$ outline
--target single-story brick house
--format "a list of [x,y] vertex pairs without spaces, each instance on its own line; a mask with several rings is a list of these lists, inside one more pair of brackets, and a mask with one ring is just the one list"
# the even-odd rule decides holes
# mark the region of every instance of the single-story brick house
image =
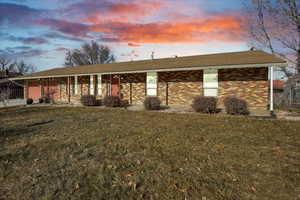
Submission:
[[138,104],[142,103],[147,95],[151,95],[158,96],[163,104],[177,104],[190,105],[194,97],[199,95],[210,96],[216,96],[219,100],[219,104],[222,108],[222,100],[227,96],[236,96],[247,101],[250,107],[260,107],[267,108],[269,104],[272,111],[272,101],[273,71],[273,67],[279,67],[286,66],[286,62],[281,59],[262,51],[247,51],[243,52],[225,53],[194,56],[168,58],[138,61],[123,62],[107,64],[99,64],[87,66],[70,67],[58,68],[31,74],[16,78],[13,80],[24,80],[25,86],[25,98],[32,98],[36,100],[48,92],[51,92],[55,101],[64,102],[78,102],[81,96],[87,94],[95,95],[100,99],[107,95],[118,96],[129,101],[132,104]]

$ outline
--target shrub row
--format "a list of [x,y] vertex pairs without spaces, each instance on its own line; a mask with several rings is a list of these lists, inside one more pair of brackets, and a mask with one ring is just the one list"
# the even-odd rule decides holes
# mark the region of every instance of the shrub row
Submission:
[[[129,104],[128,100],[121,100],[120,97],[116,96],[107,96],[103,99],[102,103],[104,106],[109,107],[128,107],[129,105]],[[150,96],[145,98],[144,105],[146,110],[158,110],[162,107],[160,105],[161,103],[161,102],[158,97],[154,97]],[[95,96],[93,95],[83,95],[80,100],[83,106],[92,106],[101,105],[101,103],[98,103]]]
[[48,96],[44,96],[41,98],[39,98],[39,103],[51,103],[51,98]]
[[127,107],[129,106],[129,102],[126,100],[121,100],[120,97],[116,96],[106,96],[101,103],[101,100],[97,100],[95,96],[93,95],[85,95],[81,97],[80,102],[81,100],[82,105],[87,106],[99,106],[103,104],[104,106],[109,107]]
[[[213,114],[218,112],[217,105],[217,99],[214,97],[210,97],[198,96],[193,99],[192,108],[197,112]],[[246,101],[239,99],[235,97],[226,97],[224,100],[225,109],[226,113],[233,115],[248,115],[249,112]],[[103,105],[107,107],[125,107],[129,106],[129,102],[126,100],[122,100],[117,96],[106,96],[103,100]],[[154,96],[147,96],[144,102],[144,106],[146,110],[161,110],[161,102],[159,98]],[[94,95],[85,95],[80,98],[81,103],[85,106],[92,106],[101,105],[101,102],[98,101]],[[39,99],[39,103],[49,103],[51,98],[44,97]],[[27,99],[27,104],[32,104],[34,100],[30,99]]]
[[[250,113],[249,112],[246,101],[235,97],[225,97],[224,102],[225,110],[227,114],[236,115],[247,115]],[[207,113],[216,113],[218,112],[217,105],[217,99],[214,97],[207,97],[199,96],[194,98],[193,102],[192,107],[196,112]]]

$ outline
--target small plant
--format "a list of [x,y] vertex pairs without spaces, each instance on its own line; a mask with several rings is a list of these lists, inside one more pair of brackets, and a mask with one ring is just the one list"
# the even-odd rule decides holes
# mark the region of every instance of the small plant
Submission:
[[144,102],[144,106],[146,110],[160,110],[161,108],[160,103],[161,105],[161,102],[159,98],[154,96],[152,97],[153,96],[150,96],[146,97],[146,98]]
[[107,107],[120,107],[121,105],[121,100],[119,96],[106,96],[103,101],[103,104]]
[[87,106],[93,106],[97,105],[97,101],[95,96],[93,95],[85,95],[83,96],[82,96],[80,100],[82,104],[82,105]]
[[43,98],[39,98],[39,103],[41,103],[39,104],[44,103],[44,99]]
[[26,102],[28,105],[33,104],[33,99],[32,98],[28,98],[26,101]]
[[102,106],[102,100],[100,99],[96,99],[96,106]]
[[247,102],[245,100],[239,99],[235,97],[226,97],[224,100],[225,109],[227,114],[236,115],[247,115],[249,114],[248,105],[247,107]]
[[127,100],[121,100],[121,105],[119,106],[126,108],[129,106],[129,101]]
[[43,103],[51,103],[51,99],[49,95],[47,95],[42,98],[43,99]]
[[197,112],[206,113],[211,113],[209,114],[216,113],[217,113],[217,99],[214,97],[210,97],[198,96],[196,97],[195,97],[192,104],[192,108]]

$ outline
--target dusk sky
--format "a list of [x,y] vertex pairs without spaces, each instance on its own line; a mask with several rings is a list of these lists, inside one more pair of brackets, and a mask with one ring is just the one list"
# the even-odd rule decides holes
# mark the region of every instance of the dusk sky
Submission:
[[0,0],[0,53],[14,58],[23,59],[28,63],[34,64],[39,71],[56,67],[63,67],[66,49],[79,48],[83,42],[93,40],[101,44],[111,47],[118,61],[150,59],[151,52],[155,51],[155,58],[171,57],[175,55],[182,56],[248,50],[249,48],[245,39],[245,30],[243,26],[243,0],[122,0]]

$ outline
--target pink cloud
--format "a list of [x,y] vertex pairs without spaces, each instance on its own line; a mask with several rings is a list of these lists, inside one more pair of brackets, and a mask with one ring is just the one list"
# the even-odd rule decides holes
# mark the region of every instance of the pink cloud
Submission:
[[139,24],[119,22],[114,22],[98,24],[89,26],[91,31],[100,32],[104,35],[104,40],[114,42],[143,43],[159,44],[162,43],[201,43],[213,41],[238,42],[242,40],[241,36],[245,33],[242,27],[242,20],[232,16],[222,15],[224,16],[209,17],[205,19],[196,19],[178,22],[157,22],[145,24]]

